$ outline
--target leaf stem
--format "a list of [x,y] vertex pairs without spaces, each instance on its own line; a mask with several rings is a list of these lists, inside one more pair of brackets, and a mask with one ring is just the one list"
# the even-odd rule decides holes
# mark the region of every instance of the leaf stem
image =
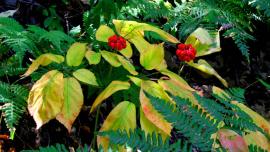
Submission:
[[97,137],[97,133],[95,132],[97,132],[98,124],[100,109],[100,104],[97,108],[97,112],[95,121],[94,132],[94,137],[91,142],[91,147],[95,146]]

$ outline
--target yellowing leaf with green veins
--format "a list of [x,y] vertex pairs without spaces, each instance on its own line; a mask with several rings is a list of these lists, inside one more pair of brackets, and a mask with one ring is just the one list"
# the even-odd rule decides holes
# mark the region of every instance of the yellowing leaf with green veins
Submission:
[[120,35],[129,39],[134,37],[138,35],[137,33],[141,33],[142,36],[145,30],[146,31],[150,31],[154,32],[160,36],[163,39],[172,43],[179,43],[179,41],[174,37],[168,33],[158,28],[151,25],[145,23],[141,23],[134,21],[115,20],[114,21],[113,19],[113,23],[115,26],[116,30]]
[[85,54],[85,56],[87,60],[90,65],[95,65],[99,63],[101,59],[101,54],[99,52],[95,52],[91,50],[88,50]]
[[129,89],[130,85],[128,82],[122,81],[112,81],[98,96],[95,100],[93,104],[92,103],[91,111],[89,112],[93,112],[94,109],[103,101],[109,97],[116,92],[121,90],[125,90]]
[[117,55],[118,60],[120,61],[123,67],[133,75],[138,75],[138,73],[135,69],[135,68],[128,60],[123,57],[119,55]]
[[207,30],[202,28],[199,28],[194,31],[194,32],[190,34],[185,43],[186,44],[192,44],[192,46],[196,49],[197,53],[196,52],[196,57],[207,55],[217,52],[221,51],[220,44],[219,32],[212,32],[210,36],[210,34]]
[[126,43],[126,48],[120,51],[121,54],[127,58],[131,58],[133,53],[131,45],[127,40]]
[[28,108],[29,112],[33,117],[37,125],[37,129],[38,129],[44,124],[55,118],[61,111],[63,106],[64,100],[64,93],[63,91],[64,87],[64,83],[63,74],[56,70],[52,70],[43,75],[33,86],[29,94],[28,103]]
[[23,76],[26,77],[30,75],[39,68],[40,64],[42,66],[46,66],[52,63],[53,62],[57,63],[61,63],[64,62],[64,57],[60,55],[50,54],[52,53],[45,53],[47,54],[43,54],[40,56],[35,60],[33,62],[30,66],[26,72]]
[[137,36],[131,39],[130,40],[131,43],[133,43],[139,52],[142,53],[147,51],[151,45],[150,43],[145,40],[142,36]]
[[118,59],[117,54],[111,52],[105,51],[100,51],[103,58],[108,62],[114,67],[117,67],[121,66],[121,63]]
[[206,74],[215,76],[215,77],[219,79],[222,84],[226,87],[228,87],[228,85],[226,81],[227,80],[225,80],[214,70],[212,66],[208,64],[205,60],[201,59],[197,61],[199,62],[197,63],[195,63],[191,61],[192,62],[187,62],[188,65],[193,67],[198,70]]
[[141,88],[140,95],[140,101],[142,109],[143,112],[146,118],[153,124],[158,128],[164,132],[167,136],[171,136],[170,135],[172,128],[172,124],[166,121],[162,115],[155,110],[150,101],[146,96],[142,89]]
[[130,79],[136,86],[141,87],[141,85],[142,79],[132,76],[128,76]]
[[161,71],[167,69],[167,64],[164,58],[160,65],[155,68],[157,71]]
[[75,78],[69,77],[71,78],[64,78],[64,100],[63,107],[61,111],[56,117],[56,119],[66,127],[69,132],[71,132],[71,129],[72,125],[79,114],[81,110],[83,103],[83,92],[80,84]]
[[98,41],[107,42],[108,42],[108,38],[114,35],[115,35],[114,31],[109,27],[105,25],[101,25],[96,32],[96,38]]
[[164,75],[168,76],[169,78],[178,82],[179,83],[180,83],[179,85],[186,89],[191,91],[195,91],[194,89],[190,87],[188,83],[181,77],[173,72],[168,70],[169,69],[166,69],[159,71]]
[[256,145],[268,151],[270,151],[270,142],[268,140],[261,132],[257,131],[255,132],[251,131],[251,132],[245,135],[244,134],[244,139],[247,144],[249,145],[254,144],[252,145]]
[[140,110],[140,121],[141,129],[147,134],[153,135],[152,134],[154,133],[159,134],[161,135],[163,140],[166,140],[164,139],[169,138],[168,134],[167,134],[160,129],[156,126],[150,121],[147,119],[141,107]]
[[[99,129],[100,132],[104,131],[115,130],[124,130],[128,132],[131,130],[134,130],[136,127],[136,108],[134,104],[130,102],[126,101],[122,101],[124,102],[119,103],[110,113],[107,117],[102,126],[100,130]],[[97,142],[98,146],[102,145],[102,147],[106,150],[108,149],[109,143],[109,139],[105,137],[103,137],[97,136]]]
[[73,43],[70,47],[67,52],[66,59],[67,65],[72,66],[79,66],[82,62],[83,59],[85,55],[85,53],[87,49],[86,43],[80,43],[76,42],[74,43]]
[[148,50],[142,53],[141,52],[140,59],[140,64],[147,70],[152,70],[156,68],[160,65],[161,65],[164,59],[164,52],[163,43],[159,44],[156,44],[158,45],[154,44],[149,46]]
[[98,84],[95,76],[94,73],[87,69],[80,69],[76,70],[74,73],[73,71],[73,76],[80,81],[84,83],[86,83],[90,85],[98,86]]
[[141,88],[147,92],[148,93],[156,97],[162,98],[163,99],[167,101],[171,101],[170,97],[168,95],[162,87],[157,83],[153,81],[147,80],[143,80],[141,83]]

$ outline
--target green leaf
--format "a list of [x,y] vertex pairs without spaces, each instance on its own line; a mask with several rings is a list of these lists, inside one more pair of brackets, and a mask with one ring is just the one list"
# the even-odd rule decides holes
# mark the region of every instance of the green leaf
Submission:
[[117,67],[121,66],[121,63],[118,59],[117,54],[111,52],[105,51],[100,51],[103,58],[108,62],[114,67]]
[[71,78],[64,78],[64,102],[63,107],[61,111],[56,117],[56,119],[60,122],[66,127],[69,132],[71,132],[71,129],[72,125],[79,114],[81,110],[83,103],[84,100],[83,93],[82,89],[79,82],[74,78],[70,77]]
[[85,56],[91,66],[92,64],[95,65],[99,63],[101,59],[101,54],[99,52],[95,52],[91,50],[88,50],[85,54]]
[[164,57],[164,52],[163,43],[159,44],[155,45],[155,44],[149,46],[148,50],[144,52],[141,53],[140,60],[141,65],[147,70],[152,70],[158,67],[162,64]]
[[66,59],[67,65],[72,66],[79,66],[82,62],[83,58],[84,58],[87,47],[85,43],[81,43],[75,42],[77,43],[72,44],[67,53]]
[[108,42],[108,38],[114,35],[115,35],[114,31],[109,27],[105,25],[101,25],[96,32],[96,38],[98,41],[107,42]]
[[125,90],[129,89],[130,85],[128,82],[122,81],[112,81],[98,96],[93,103],[92,108],[91,106],[91,111],[89,112],[93,112],[94,109],[103,101],[109,97],[116,92],[121,90]]
[[37,129],[39,129],[42,125],[55,118],[61,111],[63,106],[64,100],[64,93],[63,91],[64,87],[64,83],[63,74],[56,70],[52,70],[42,76],[33,86],[29,94],[28,103],[28,108],[29,112],[34,119],[37,125]]
[[[134,104],[130,102],[126,101],[122,101],[124,102],[119,103],[110,113],[107,117],[102,126],[100,130],[99,129],[100,132],[104,131],[115,130],[124,130],[128,132],[131,130],[134,130],[136,127],[136,108]],[[107,137],[103,137],[99,136],[97,138],[98,147],[101,144],[104,149],[108,149],[109,144],[109,140]]]
[[187,64],[209,75],[212,75],[218,78],[222,84],[226,87],[228,87],[228,85],[226,81],[227,80],[225,80],[213,69],[211,65],[208,64],[205,60],[201,59],[197,61],[199,62],[197,63],[191,62],[187,62]]
[[270,84],[267,83],[261,79],[257,79],[259,82],[269,90],[270,90]]
[[74,73],[73,71],[73,76],[80,81],[87,84],[91,85],[98,86],[98,84],[95,76],[94,73],[87,69],[80,69],[76,70]]
[[39,68],[40,64],[42,66],[46,66],[52,63],[53,62],[60,63],[64,62],[64,57],[60,55],[50,54],[52,53],[45,53],[47,54],[43,54],[40,56],[35,60],[33,62],[25,73],[24,75],[23,73],[23,77],[26,77],[30,75]]

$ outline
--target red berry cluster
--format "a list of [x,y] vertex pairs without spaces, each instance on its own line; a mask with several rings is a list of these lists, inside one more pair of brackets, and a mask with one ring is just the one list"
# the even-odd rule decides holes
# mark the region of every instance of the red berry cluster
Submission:
[[176,49],[176,54],[179,60],[183,61],[187,61],[188,62],[194,59],[196,55],[196,51],[194,47],[190,44],[179,44],[178,47],[177,51]]
[[113,49],[117,49],[115,50],[121,51],[121,50],[126,48],[126,41],[123,37],[115,35],[114,35],[108,38],[108,45]]

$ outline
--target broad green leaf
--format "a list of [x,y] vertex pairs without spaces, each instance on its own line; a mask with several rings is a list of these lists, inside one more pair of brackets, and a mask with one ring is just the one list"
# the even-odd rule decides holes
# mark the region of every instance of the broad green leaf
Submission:
[[87,69],[80,69],[76,70],[74,73],[73,71],[73,76],[80,81],[84,83],[86,83],[90,85],[98,86],[98,84],[95,76],[94,73]]
[[185,43],[186,44],[192,44],[193,47],[196,48],[197,53],[196,56],[197,57],[211,54],[217,52],[221,51],[220,44],[219,32],[212,32],[210,36],[210,34],[207,30],[202,28],[198,28],[192,33],[190,35],[187,39]]
[[117,54],[111,52],[105,51],[100,51],[103,58],[108,62],[114,67],[117,67],[121,66],[121,63],[118,59]]
[[154,133],[159,134],[161,135],[163,140],[165,140],[165,139],[170,137],[164,132],[156,126],[150,121],[147,119],[141,107],[140,109],[140,122],[141,128],[144,132],[145,131],[146,134],[148,134],[152,135]]
[[136,86],[141,87],[141,85],[142,79],[132,76],[128,76],[130,79]]
[[266,150],[270,151],[270,142],[268,140],[261,132],[257,131],[255,132],[251,131],[251,132],[245,135],[244,134],[244,139],[247,144],[249,145],[254,144],[252,145],[256,145]]
[[147,70],[152,70],[156,68],[160,65],[161,65],[164,59],[164,52],[163,43],[159,44],[153,44],[149,46],[148,50],[143,52],[142,54],[141,52],[140,59],[140,64]]
[[120,35],[124,37],[129,39],[134,37],[138,35],[139,32],[141,34],[139,35],[144,35],[144,31],[151,31],[156,33],[163,39],[172,43],[179,43],[179,41],[174,37],[168,33],[158,28],[151,25],[145,23],[141,23],[134,21],[115,20],[114,21],[113,19],[113,24],[114,24],[117,31]]
[[93,103],[92,108],[91,106],[91,111],[89,112],[93,112],[94,109],[103,101],[109,97],[116,92],[121,90],[125,90],[129,89],[130,85],[128,82],[122,81],[112,81],[98,96]]
[[[119,103],[110,113],[102,125],[101,129],[99,130],[100,132],[104,131],[115,130],[124,130],[128,132],[128,131],[133,130],[136,128],[136,108],[134,104],[130,102],[126,101],[122,101],[124,102]],[[102,137],[98,136],[97,138],[97,142],[98,146],[102,145],[102,147],[106,150],[108,149],[109,143],[109,139],[105,137]]]
[[101,25],[96,32],[96,38],[98,41],[107,42],[108,42],[108,38],[114,35],[115,35],[114,31],[109,27],[105,25]]
[[155,110],[150,101],[146,96],[142,89],[141,88],[140,95],[140,99],[141,107],[146,118],[158,128],[164,132],[167,136],[171,136],[170,135],[172,128],[172,124],[166,121],[162,115]]
[[29,112],[33,117],[37,125],[37,129],[38,129],[44,124],[55,118],[61,111],[63,106],[64,100],[64,83],[63,74],[56,70],[52,70],[43,75],[33,86],[29,94],[28,103],[28,108]]
[[66,59],[67,65],[72,66],[79,66],[82,62],[83,59],[85,55],[85,53],[87,49],[86,43],[82,43],[74,42],[76,43],[72,44],[68,50],[66,57]]
[[91,50],[88,50],[85,54],[86,59],[87,59],[89,64],[91,65],[95,65],[99,63],[101,59],[101,54],[99,52],[95,52]]
[[131,64],[129,60],[126,59],[120,55],[117,55],[118,60],[120,61],[123,67],[133,75],[138,75],[138,73],[135,69],[135,67]]
[[219,79],[222,84],[226,87],[228,87],[228,85],[226,81],[227,80],[225,80],[214,70],[212,66],[208,64],[205,60],[201,59],[197,62],[199,63],[195,63],[191,61],[192,62],[187,62],[188,65],[193,67],[198,70],[205,73],[205,74],[212,75]]
[[83,93],[82,89],[79,82],[74,78],[70,77],[71,78],[64,78],[64,102],[63,107],[61,111],[56,117],[56,119],[60,122],[66,127],[69,132],[71,132],[71,129],[72,125],[79,114],[81,110],[83,103],[84,100]]
[[226,129],[220,129],[218,132],[218,138],[220,142],[223,147],[224,148],[230,152],[248,152],[248,146],[242,137],[232,130]]
[[61,63],[64,62],[64,57],[60,55],[50,54],[52,53],[45,53],[47,54],[43,54],[40,56],[35,60],[33,62],[30,66],[26,72],[23,76],[24,77],[26,77],[30,75],[39,68],[40,64],[42,66],[46,66],[52,63],[53,62],[57,63]]
[[128,41],[126,41],[126,45],[127,45],[125,49],[121,50],[120,53],[127,58],[131,58],[133,53],[131,45]]

